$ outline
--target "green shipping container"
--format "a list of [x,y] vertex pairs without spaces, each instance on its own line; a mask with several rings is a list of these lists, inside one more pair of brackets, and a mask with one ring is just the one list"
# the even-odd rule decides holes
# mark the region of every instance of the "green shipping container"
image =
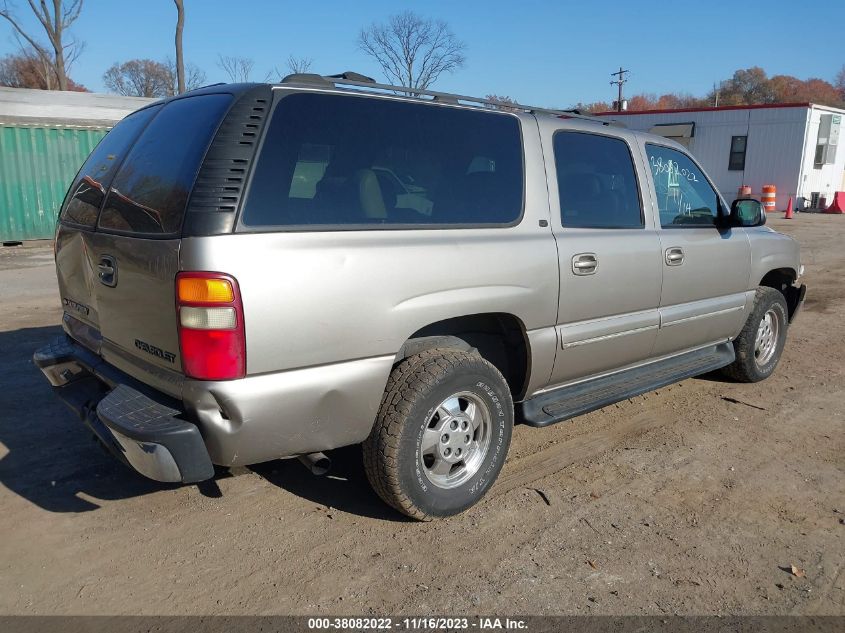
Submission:
[[108,130],[103,128],[46,127],[0,124],[0,242],[52,238],[58,213],[70,183],[87,157]]

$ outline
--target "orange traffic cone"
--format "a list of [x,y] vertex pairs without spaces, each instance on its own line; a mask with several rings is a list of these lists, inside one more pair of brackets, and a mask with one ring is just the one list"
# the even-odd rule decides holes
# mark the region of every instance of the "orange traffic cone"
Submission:
[[790,196],[787,208],[785,212],[784,219],[793,219],[793,200]]

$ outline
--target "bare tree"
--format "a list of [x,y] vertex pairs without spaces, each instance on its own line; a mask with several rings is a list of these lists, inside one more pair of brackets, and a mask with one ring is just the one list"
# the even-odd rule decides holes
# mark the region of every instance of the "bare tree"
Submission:
[[[40,83],[41,76],[37,73],[31,78],[27,77],[30,73],[24,73],[24,65],[17,56],[9,55],[0,58],[0,86],[18,88],[29,88],[34,86],[28,84]],[[26,70],[29,70],[29,64],[26,64]],[[23,59],[24,63],[28,60]]]
[[450,73],[462,67],[465,61],[465,44],[456,38],[444,21],[424,18],[410,11],[405,11],[388,19],[387,23],[380,24],[374,23],[359,33],[358,47],[377,62],[391,83],[408,88],[425,89],[432,85],[444,71]]
[[290,74],[303,74],[309,72],[313,63],[313,58],[299,57],[290,54],[287,60],[286,64]]
[[[738,69],[731,78],[719,83],[719,105],[738,105],[772,103],[776,101],[772,85],[764,69],[755,66],[747,69]],[[707,98],[711,103],[715,101],[715,89]],[[629,99],[629,109],[631,109]]]
[[225,72],[231,82],[236,83],[248,82],[254,66],[254,61],[248,58],[218,55],[218,59],[217,66]]
[[177,10],[177,19],[175,37],[175,41],[177,92],[180,94],[186,92],[185,70],[182,39],[185,13],[183,0],[174,0]]
[[[67,90],[69,85],[67,73],[69,68],[82,51],[84,44],[72,38],[67,42],[65,38],[67,29],[74,23],[79,16],[83,5],[83,0],[52,0],[49,7],[47,0],[27,0],[29,6],[43,28],[53,52],[49,54],[48,47],[38,42],[35,35],[27,32],[15,16],[14,11],[7,0],[3,0],[0,16],[6,19],[12,26],[18,35],[34,50],[44,63],[49,59],[52,66],[51,75],[55,76],[56,83],[59,90]],[[52,88],[52,81],[48,79],[48,88]]]
[[834,80],[834,85],[839,92],[842,102],[845,103],[845,65],[843,65],[837,74]]
[[486,108],[507,111],[519,111],[515,106],[517,103],[514,99],[508,96],[502,95],[489,94],[484,97],[491,103],[485,104]]
[[207,84],[207,80],[206,73],[200,68],[194,64],[188,63],[186,67],[186,90],[195,90]]
[[[52,90],[57,89],[58,84],[55,70],[53,57],[46,48],[39,46],[31,46],[18,32],[14,32],[14,37],[18,45],[19,51],[18,57],[28,59],[27,64],[30,68],[30,73],[34,70],[40,79],[36,81],[39,89]],[[26,83],[33,83],[31,78]]]
[[203,86],[207,83],[206,73],[201,68],[190,62],[185,65],[184,70],[184,89],[180,92],[179,90],[177,65],[172,59],[168,58],[165,63],[171,75],[171,81],[173,88],[173,94],[180,94],[184,92],[194,90]]
[[288,74],[300,74],[309,72],[313,61],[311,58],[301,57],[290,55],[286,61],[286,72],[282,71],[277,65],[266,73],[264,81],[267,82],[279,81]]
[[146,97],[150,98],[172,96],[174,88],[174,84],[172,71],[166,64],[147,59],[135,59],[122,63],[116,63],[107,70],[103,76],[103,81],[107,88],[121,95]]
[[[137,96],[153,98],[169,97],[180,93],[178,83],[176,64],[172,59],[168,59],[163,62],[147,59],[134,59],[121,63],[116,63],[109,68],[103,76],[103,82],[109,90],[125,96]],[[206,80],[205,72],[193,64],[188,63],[185,68],[185,91],[193,90],[205,84]]]
[[20,88],[39,89],[45,90],[49,88],[50,82],[54,77],[49,59],[45,61],[40,54],[31,47],[22,47],[20,53],[7,55],[0,59],[0,86]]

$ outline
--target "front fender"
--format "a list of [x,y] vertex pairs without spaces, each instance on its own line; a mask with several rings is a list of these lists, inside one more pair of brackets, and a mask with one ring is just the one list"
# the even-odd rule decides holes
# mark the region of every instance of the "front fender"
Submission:
[[797,280],[800,267],[800,247],[798,242],[792,238],[779,233],[767,227],[762,227],[748,231],[748,235],[752,254],[748,290],[752,290],[759,286],[766,275],[773,271],[784,271],[790,276],[792,281]]

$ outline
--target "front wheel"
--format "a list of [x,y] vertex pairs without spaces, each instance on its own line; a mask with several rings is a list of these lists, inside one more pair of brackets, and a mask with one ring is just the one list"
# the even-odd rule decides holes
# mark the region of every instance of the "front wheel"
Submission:
[[788,314],[786,301],[782,293],[775,289],[767,287],[759,287],[756,293],[754,306],[740,334],[734,341],[736,359],[732,364],[724,368],[723,372],[728,376],[742,382],[758,382],[770,376],[776,367],[785,346],[788,324]]
[[498,370],[476,352],[450,349],[432,349],[406,358],[396,366],[390,376],[375,424],[363,446],[364,466],[371,485],[384,501],[404,514],[420,521],[457,514],[478,502],[494,482],[502,468],[511,438],[513,422],[513,404],[508,385]]

